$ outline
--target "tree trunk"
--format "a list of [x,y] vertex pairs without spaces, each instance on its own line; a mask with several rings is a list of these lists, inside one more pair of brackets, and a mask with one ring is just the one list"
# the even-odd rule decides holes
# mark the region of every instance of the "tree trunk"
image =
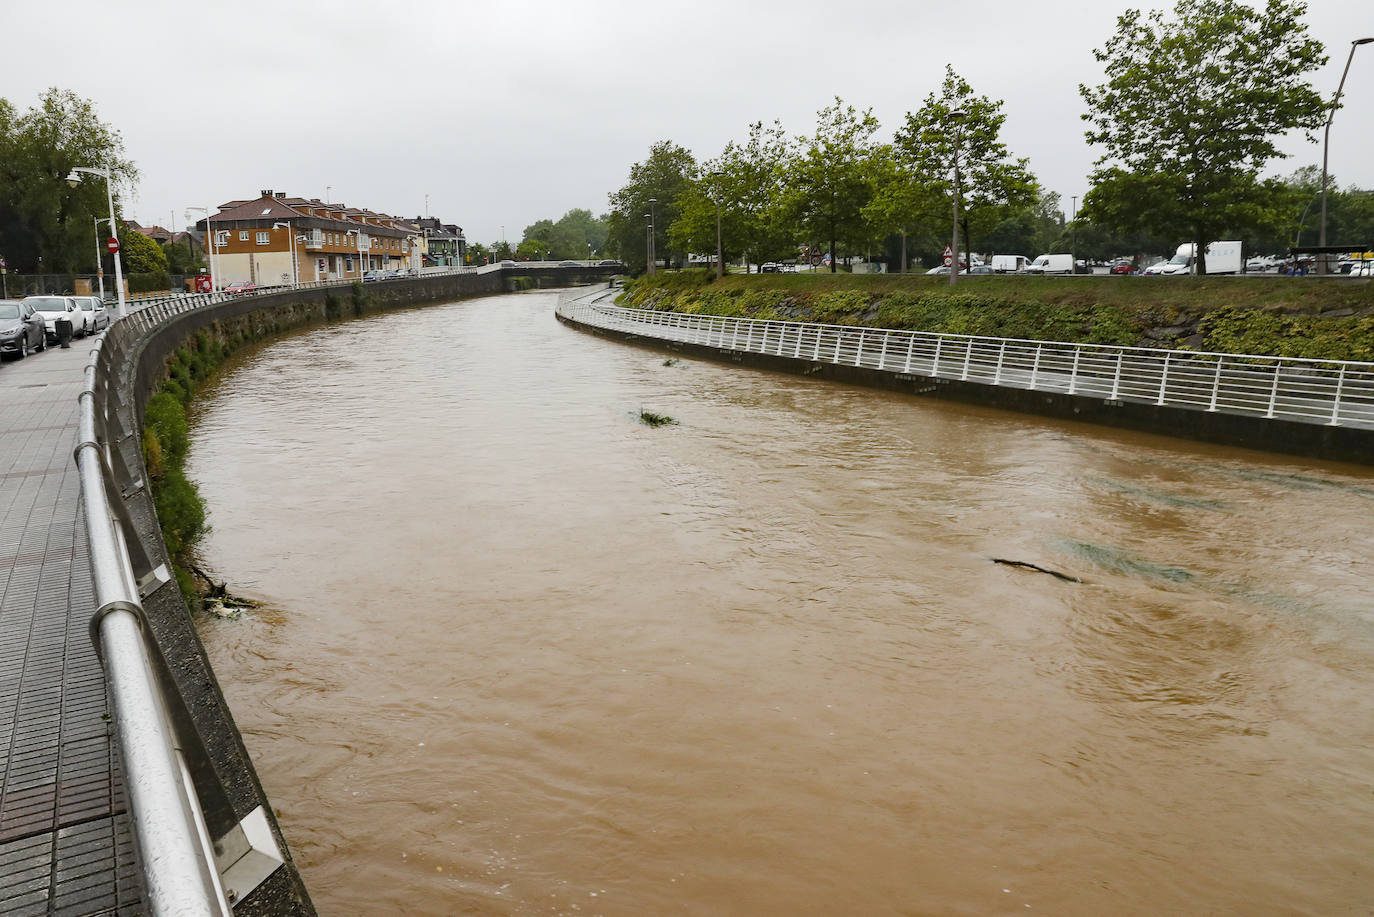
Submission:
[[971,253],[971,245],[969,231],[969,225],[965,210],[965,215],[961,220],[963,233],[964,251],[965,258],[964,259],[965,264],[971,273],[972,264]]
[[1204,238],[1205,234],[1201,227],[1195,229],[1194,254],[1194,273],[1198,276],[1206,276],[1206,265],[1205,256],[1206,242]]

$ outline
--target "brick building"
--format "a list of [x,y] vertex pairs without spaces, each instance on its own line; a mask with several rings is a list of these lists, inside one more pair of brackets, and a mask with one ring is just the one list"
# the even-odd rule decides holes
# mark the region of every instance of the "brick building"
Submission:
[[[266,286],[325,280],[359,279],[368,270],[418,269],[421,265],[420,230],[416,225],[386,214],[313,199],[280,196],[267,188],[257,199],[226,202],[208,221],[218,288],[240,280]],[[196,222],[197,229],[206,230],[206,219]]]

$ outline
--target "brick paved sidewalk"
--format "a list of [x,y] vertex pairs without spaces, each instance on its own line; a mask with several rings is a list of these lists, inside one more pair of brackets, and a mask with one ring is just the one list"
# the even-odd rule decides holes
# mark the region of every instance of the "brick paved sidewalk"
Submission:
[[10,917],[35,914],[135,914],[139,908],[134,858],[101,668],[89,638],[88,624],[93,608],[92,585],[79,504],[79,480],[72,453],[76,443],[78,402],[89,346],[79,339],[67,351],[58,348],[0,365],[0,913]]

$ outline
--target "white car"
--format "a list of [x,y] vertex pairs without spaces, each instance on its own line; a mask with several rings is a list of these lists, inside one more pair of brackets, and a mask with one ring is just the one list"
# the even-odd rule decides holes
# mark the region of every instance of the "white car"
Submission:
[[93,335],[98,333],[110,324],[110,317],[102,300],[96,296],[79,296],[75,298],[80,306],[84,316],[84,334]]
[[64,318],[71,322],[73,337],[85,336],[85,320],[84,313],[74,297],[60,296],[31,296],[24,299],[40,316],[44,322],[46,334],[49,342],[58,342],[55,324],[58,319]]

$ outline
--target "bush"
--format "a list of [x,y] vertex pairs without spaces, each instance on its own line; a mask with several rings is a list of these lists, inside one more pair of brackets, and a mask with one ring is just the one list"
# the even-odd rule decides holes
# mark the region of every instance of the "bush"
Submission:
[[155,452],[158,465],[165,469],[179,469],[189,448],[188,425],[182,401],[171,393],[163,391],[152,396],[144,410],[145,462],[148,458],[147,442],[150,435],[155,442]]
[[154,500],[157,514],[169,555],[175,559],[183,559],[185,553],[206,531],[206,513],[204,500],[180,468],[167,468],[155,491]]
[[126,275],[129,293],[164,292],[169,291],[171,286],[171,275],[166,272],[154,272],[150,273],[131,273]]

